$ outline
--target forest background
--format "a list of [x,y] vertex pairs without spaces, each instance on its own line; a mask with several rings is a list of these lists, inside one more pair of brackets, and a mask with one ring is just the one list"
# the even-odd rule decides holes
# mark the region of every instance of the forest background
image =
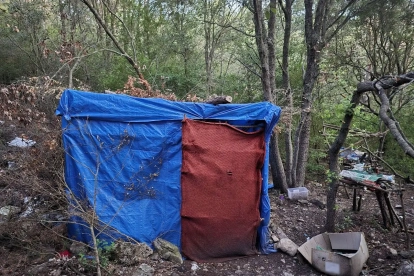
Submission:
[[[414,56],[414,25],[413,0],[385,1],[353,0],[343,1],[325,0],[313,1],[277,0],[263,1],[229,0],[225,1],[201,0],[1,0],[0,5],[0,84],[33,83],[40,87],[53,82],[63,87],[100,92],[108,91],[144,96],[155,96],[184,101],[202,101],[214,95],[230,95],[236,104],[267,100],[281,106],[283,115],[273,135],[271,156],[272,174],[276,186],[284,192],[288,187],[303,186],[306,179],[326,179],[329,175],[327,153],[337,135],[337,130],[325,126],[341,126],[346,114],[353,113],[352,129],[360,133],[386,133],[366,140],[365,146],[375,152],[404,177],[412,176],[414,163],[389,132],[380,115],[382,101],[378,90],[367,88],[353,107],[350,99],[361,84],[372,84],[377,81],[394,79],[412,71]],[[409,79],[402,87],[384,87],[390,105],[386,112],[404,133],[406,141],[412,140],[414,135],[411,117],[413,110],[413,88]],[[358,149],[360,138],[349,135],[344,146]],[[56,104],[60,94],[56,91]]]

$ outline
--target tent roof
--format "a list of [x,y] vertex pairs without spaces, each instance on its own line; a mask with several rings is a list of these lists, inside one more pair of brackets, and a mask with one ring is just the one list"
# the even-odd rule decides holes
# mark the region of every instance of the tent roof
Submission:
[[266,123],[266,134],[270,134],[273,127],[279,119],[281,111],[280,107],[274,105],[268,102],[264,102],[244,104],[229,104],[215,105],[202,103],[182,102],[175,102],[157,98],[138,98],[125,95],[113,94],[106,94],[85,92],[68,89],[64,91],[55,115],[63,115],[68,122],[72,118],[86,118],[106,121],[129,122],[141,122],[172,121],[183,120],[184,116],[190,119],[201,119],[235,121],[247,121],[264,120]]

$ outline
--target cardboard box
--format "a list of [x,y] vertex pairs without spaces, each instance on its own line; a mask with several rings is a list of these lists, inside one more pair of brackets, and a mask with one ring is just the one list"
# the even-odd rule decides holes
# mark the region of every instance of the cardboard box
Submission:
[[316,236],[309,240],[297,249],[308,262],[318,270],[329,275],[359,275],[362,270],[364,264],[369,256],[367,245],[365,240],[364,233],[360,232],[351,232],[347,233],[324,233]]
[[289,199],[294,200],[305,199],[305,201],[308,197],[308,189],[305,187],[299,187],[295,188],[288,188],[288,195]]

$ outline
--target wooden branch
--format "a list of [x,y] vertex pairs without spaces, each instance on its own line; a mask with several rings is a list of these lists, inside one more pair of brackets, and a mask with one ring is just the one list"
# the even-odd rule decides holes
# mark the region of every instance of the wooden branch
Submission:
[[207,100],[206,101],[205,103],[217,105],[218,104],[224,104],[231,103],[232,101],[232,97],[230,96],[218,96],[211,98]]
[[405,229],[402,222],[396,213],[390,202],[389,196],[390,195],[386,194],[386,199],[387,205],[390,210],[391,216],[391,218],[393,214],[397,220],[397,221],[399,224],[401,229],[404,230],[405,230]]
[[109,37],[111,39],[115,46],[121,53],[124,57],[132,66],[140,79],[145,80],[145,79],[141,71],[139,66],[135,60],[130,56],[129,56],[109,29],[99,14],[93,6],[90,1],[86,0],[81,0],[88,8],[98,22],[99,25],[103,28],[105,32]]
[[387,113],[390,107],[390,104],[384,88],[380,87],[378,89],[378,93],[381,101],[381,105],[379,114],[381,119],[389,129],[391,133],[405,153],[411,157],[414,158],[414,149],[405,136],[404,133],[400,132],[397,126],[398,123],[390,118]]
[[[388,131],[389,130],[387,130],[383,132],[371,133],[356,129],[354,130],[349,129],[348,132],[349,134],[353,134],[354,136],[358,136],[367,138],[374,137],[381,137],[385,135]],[[341,128],[342,127],[330,124],[323,124],[324,129],[325,128],[328,128],[336,130],[340,130]]]
[[356,93],[362,93],[370,91],[378,91],[375,87],[376,84],[380,86],[385,89],[392,88],[390,87],[400,86],[404,84],[411,83],[414,78],[414,72],[410,72],[408,73],[393,77],[389,77],[385,79],[382,79],[380,82],[376,81],[372,81],[362,82],[357,85]]
[[404,229],[406,234],[406,245],[407,249],[410,249],[410,238],[408,234],[408,230],[406,222],[406,217],[404,203],[403,199],[403,195],[404,194],[400,193],[400,199],[402,208],[403,220]]

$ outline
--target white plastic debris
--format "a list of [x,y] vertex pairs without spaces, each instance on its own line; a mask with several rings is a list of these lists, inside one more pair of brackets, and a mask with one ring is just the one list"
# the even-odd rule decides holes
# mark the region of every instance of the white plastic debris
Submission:
[[196,262],[192,262],[191,269],[193,272],[194,272],[200,269],[200,268],[197,264]]
[[0,210],[0,215],[7,216],[16,214],[20,212],[21,210],[21,208],[15,206],[11,206],[9,205],[7,206],[1,207]]
[[10,146],[14,146],[22,148],[30,147],[36,144],[36,142],[32,140],[25,139],[23,138],[17,137],[12,140],[13,141],[8,142],[9,147]]

